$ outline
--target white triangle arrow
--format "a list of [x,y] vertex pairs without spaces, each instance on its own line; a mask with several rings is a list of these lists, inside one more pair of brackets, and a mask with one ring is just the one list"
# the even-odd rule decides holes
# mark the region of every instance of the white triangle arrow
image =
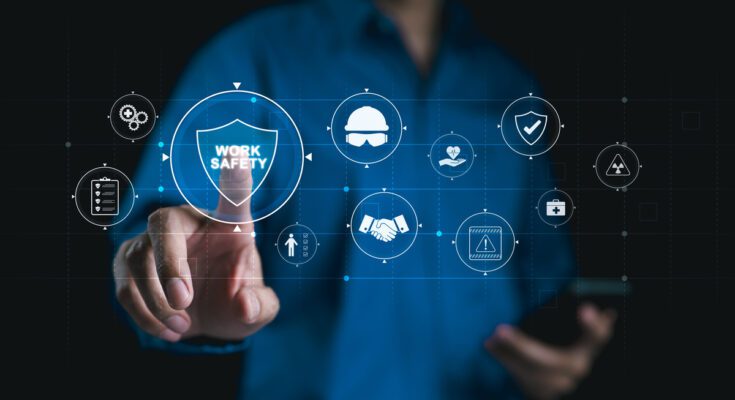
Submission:
[[312,161],[312,157],[313,157],[312,153],[310,153],[306,155],[305,158],[310,161]]
[[164,162],[169,159],[169,156],[167,154],[163,153],[162,154],[162,162]]
[[239,225],[236,225],[236,226],[233,231],[234,232],[241,232],[241,227],[240,229]]
[[235,89],[239,89],[239,88],[241,84],[241,82],[233,82],[233,87],[234,85]]

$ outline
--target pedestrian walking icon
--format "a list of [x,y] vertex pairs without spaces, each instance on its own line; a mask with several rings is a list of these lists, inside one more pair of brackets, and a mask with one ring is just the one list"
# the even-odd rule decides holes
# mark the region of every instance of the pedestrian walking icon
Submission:
[[606,176],[630,176],[630,171],[623,159],[620,153],[616,153],[610,165],[606,171]]
[[284,244],[288,249],[288,257],[292,258],[293,257],[295,256],[295,248],[298,243],[294,238],[294,237],[293,233],[289,233],[289,238]]

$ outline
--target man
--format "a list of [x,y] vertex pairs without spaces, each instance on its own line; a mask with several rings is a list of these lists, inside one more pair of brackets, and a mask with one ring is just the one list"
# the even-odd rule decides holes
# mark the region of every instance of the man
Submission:
[[294,257],[295,255],[295,246],[297,245],[297,241],[294,238],[292,232],[291,234],[290,232],[289,237],[284,244],[288,249],[288,257]]
[[[500,51],[477,35],[461,7],[437,0],[369,1],[324,0],[284,6],[260,12],[224,31],[199,53],[184,75],[161,121],[161,140],[168,144],[179,117],[196,101],[238,80],[248,89],[273,98],[291,112],[302,132],[305,144],[315,147],[315,161],[307,166],[298,193],[276,214],[236,235],[230,225],[211,223],[183,203],[157,151],[148,151],[136,179],[141,204],[120,230],[135,236],[121,245],[114,262],[118,299],[139,329],[143,345],[185,353],[245,351],[241,390],[243,398],[418,398],[517,397],[520,392],[532,397],[553,398],[573,390],[611,334],[615,313],[586,306],[579,310],[583,335],[578,343],[568,348],[550,347],[512,327],[573,276],[573,260],[567,238],[557,232],[534,240],[533,232],[548,232],[533,211],[536,196],[551,187],[547,157],[531,161],[514,153],[504,145],[495,126],[508,102],[535,90],[534,81]],[[365,87],[393,99],[409,128],[394,155],[368,169],[341,158],[324,129],[338,102]],[[425,229],[408,253],[384,265],[360,253],[344,228],[350,212],[361,199],[383,187],[403,193],[412,203]],[[485,208],[505,216],[523,237],[516,254],[503,269],[484,277],[462,265],[449,238],[433,232],[456,230],[464,218]],[[464,135],[477,149],[476,166],[452,182],[436,174],[425,157],[433,140],[450,130]],[[294,269],[280,259],[270,243],[255,239],[269,235],[296,221],[309,224],[320,238],[320,250],[309,263]],[[165,188],[163,195],[150,189],[160,186]]]

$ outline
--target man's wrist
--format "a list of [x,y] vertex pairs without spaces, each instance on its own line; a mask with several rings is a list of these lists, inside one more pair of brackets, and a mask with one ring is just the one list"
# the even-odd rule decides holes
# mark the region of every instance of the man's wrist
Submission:
[[396,217],[393,220],[401,233],[406,233],[409,229],[407,223],[404,216],[400,215]]
[[372,228],[374,220],[374,218],[368,215],[364,215],[363,219],[359,228],[360,233],[361,232],[366,233]]

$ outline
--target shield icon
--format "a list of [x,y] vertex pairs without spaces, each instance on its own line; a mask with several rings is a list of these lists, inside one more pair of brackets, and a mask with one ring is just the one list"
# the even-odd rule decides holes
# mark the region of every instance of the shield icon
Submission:
[[[278,136],[278,130],[265,129],[253,126],[238,119],[236,119],[226,124],[215,128],[196,130],[196,137],[199,156],[205,171],[210,181],[222,197],[235,206],[239,206],[255,194],[265,180],[270,170],[276,155]],[[233,179],[231,183],[227,181],[227,177],[238,175],[231,173],[221,176],[223,170],[227,172],[237,169],[248,170],[252,177],[252,188],[242,187],[236,187],[243,181]],[[222,187],[223,183],[229,187]]]
[[519,115],[515,115],[515,124],[518,132],[522,139],[529,145],[534,145],[542,136],[546,129],[548,116],[531,111],[527,112]]

